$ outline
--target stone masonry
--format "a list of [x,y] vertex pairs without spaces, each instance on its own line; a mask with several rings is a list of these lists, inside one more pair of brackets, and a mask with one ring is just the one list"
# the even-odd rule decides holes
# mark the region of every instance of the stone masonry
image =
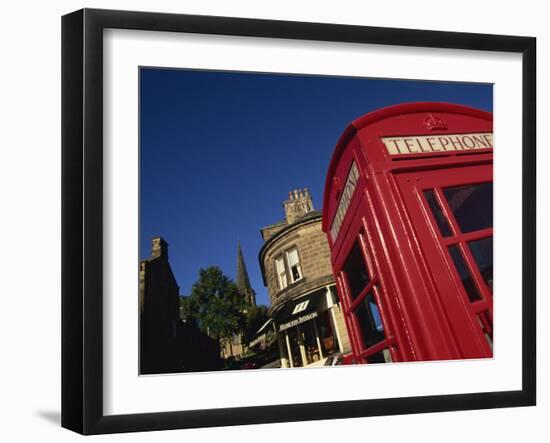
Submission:
[[[290,191],[288,200],[283,202],[285,213],[285,220],[268,226],[260,230],[265,243],[260,252],[260,264],[265,285],[267,286],[271,304],[270,315],[274,318],[283,310],[286,305],[303,296],[320,291],[326,291],[330,287],[335,289],[335,281],[331,266],[329,245],[326,235],[322,230],[322,212],[314,210],[312,199],[307,189]],[[287,286],[281,289],[277,269],[276,260],[295,248],[297,250],[299,264],[301,271],[301,278],[293,282],[287,278],[291,275],[287,258],[283,260],[287,280]],[[350,348],[349,339],[345,326],[342,312],[338,302],[330,311],[337,331],[341,352],[348,352]],[[278,336],[281,355],[281,362],[283,367],[289,364],[284,335],[280,332]]]
[[[321,228],[321,215],[317,212],[313,212],[309,218],[284,231],[284,235],[280,235],[272,238],[263,258],[265,279],[273,308],[284,301],[319,287],[334,283],[330,262],[330,253],[326,237]],[[297,247],[303,275],[303,279],[281,290],[278,286],[275,264],[275,258],[291,247]]]

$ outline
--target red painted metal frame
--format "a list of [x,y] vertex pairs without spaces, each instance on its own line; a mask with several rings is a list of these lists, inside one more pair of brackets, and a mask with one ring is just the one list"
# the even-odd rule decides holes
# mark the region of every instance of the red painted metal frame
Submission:
[[[420,361],[491,357],[493,352],[485,337],[485,331],[492,337],[492,295],[480,274],[466,242],[492,236],[492,228],[462,235],[441,192],[442,187],[492,181],[493,149],[394,155],[388,153],[380,138],[420,135],[458,134],[492,132],[492,114],[468,107],[444,103],[412,103],[383,109],[357,119],[345,130],[334,152],[326,179],[323,209],[323,229],[328,235],[333,271],[337,280],[354,359],[359,362],[366,362],[366,357],[388,347],[393,361]],[[355,310],[369,293],[373,294],[381,315],[386,339],[365,349]],[[355,300],[351,299],[343,266],[351,249],[358,240],[371,280]],[[353,161],[357,165],[360,177],[336,238],[331,238],[330,228],[338,206],[341,190]],[[470,303],[447,250],[450,244],[458,244],[477,287],[483,300]],[[443,238],[422,193],[423,189],[434,189],[453,232],[453,237]],[[445,125],[434,130],[428,130],[424,123],[430,115],[443,120]]]
[[[441,188],[458,185],[479,183],[492,181],[492,162],[487,164],[431,171],[422,171],[421,175],[415,172],[400,175],[397,179],[402,191],[403,200],[409,209],[411,217],[416,222],[415,227],[418,237],[425,239],[422,244],[424,254],[435,277],[434,282],[441,297],[441,302],[448,317],[455,336],[460,337],[457,344],[465,358],[472,355],[483,357],[492,357],[492,352],[487,343],[476,317],[479,313],[488,311],[492,319],[493,311],[492,293],[485,283],[467,246],[468,241],[492,237],[493,228],[462,234],[446,200],[442,194]],[[448,246],[457,245],[473,278],[482,300],[470,302],[448,251]],[[451,236],[443,237],[422,193],[427,189],[434,189],[443,212],[453,232]]]

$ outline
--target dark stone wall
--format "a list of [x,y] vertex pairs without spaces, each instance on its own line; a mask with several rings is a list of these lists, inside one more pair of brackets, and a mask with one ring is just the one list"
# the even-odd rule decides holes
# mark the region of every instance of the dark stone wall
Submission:
[[167,257],[161,255],[154,258],[141,262],[140,275],[140,374],[147,374],[217,370],[222,368],[219,343],[201,332],[197,327],[181,322],[179,315],[179,288],[172,272]]

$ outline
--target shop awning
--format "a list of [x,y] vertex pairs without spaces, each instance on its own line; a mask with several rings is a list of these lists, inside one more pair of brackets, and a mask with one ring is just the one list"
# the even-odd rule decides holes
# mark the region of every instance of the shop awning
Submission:
[[249,347],[252,347],[262,342],[265,342],[266,338],[266,334],[262,334],[254,339],[254,340],[249,343]]
[[282,331],[289,328],[312,319],[316,317],[319,314],[317,313],[327,309],[326,292],[326,288],[316,292],[289,302],[274,316],[275,321],[278,325],[278,330]]
[[256,333],[257,334],[261,333],[271,322],[272,324],[273,319],[270,318],[270,319],[263,324],[258,330]]

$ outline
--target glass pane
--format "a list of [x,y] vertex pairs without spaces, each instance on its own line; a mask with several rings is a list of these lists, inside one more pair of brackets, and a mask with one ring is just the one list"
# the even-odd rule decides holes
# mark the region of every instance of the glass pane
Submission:
[[388,363],[392,362],[391,356],[389,350],[390,349],[383,349],[383,350],[377,353],[371,355],[367,357],[367,362],[370,363]]
[[383,326],[381,318],[380,313],[376,304],[375,303],[373,298],[372,297],[370,301],[369,299],[369,307],[372,314],[376,330],[379,331],[383,331]]
[[289,251],[288,252],[288,257],[289,267],[291,267],[295,265],[299,262],[297,249],[293,249]]
[[493,227],[493,182],[479,184],[454,187],[447,188],[443,190],[444,194],[462,232],[465,233]]
[[369,282],[369,278],[365,262],[358,241],[356,241],[350,252],[350,253],[343,267],[343,269],[346,275],[352,299],[356,299],[357,297]]
[[283,259],[281,258],[277,258],[275,262],[276,264],[277,272],[280,276],[280,274],[284,273],[284,266]]
[[427,190],[423,192],[426,199],[438,226],[443,237],[447,237],[453,234],[446,218],[442,211],[440,206],[436,198],[434,190]]
[[275,262],[278,277],[279,285],[279,289],[283,289],[287,286],[287,282],[285,269],[284,262],[282,258],[277,258]]
[[[365,347],[367,348],[385,339],[384,333],[380,318],[380,315],[375,303],[373,295],[369,294],[359,305],[355,311],[355,314],[360,326]],[[375,310],[374,312],[372,306],[374,306]]]
[[291,266],[290,270],[291,272],[292,281],[294,282],[302,278],[301,275],[301,271],[299,265],[297,264],[298,265]]
[[293,248],[287,252],[287,256],[288,264],[290,272],[290,278],[292,282],[296,282],[298,280],[302,278],[297,249]]
[[290,345],[290,358],[294,367],[299,367],[303,366],[300,347],[301,343],[301,337],[298,336],[297,328],[293,327],[286,330],[288,335],[288,341]]
[[481,299],[481,297],[469,270],[459,249],[456,245],[448,248],[456,268],[470,301],[472,302]]
[[493,238],[489,237],[480,240],[472,241],[468,243],[471,252],[475,260],[481,274],[483,278],[492,292],[493,288]]

